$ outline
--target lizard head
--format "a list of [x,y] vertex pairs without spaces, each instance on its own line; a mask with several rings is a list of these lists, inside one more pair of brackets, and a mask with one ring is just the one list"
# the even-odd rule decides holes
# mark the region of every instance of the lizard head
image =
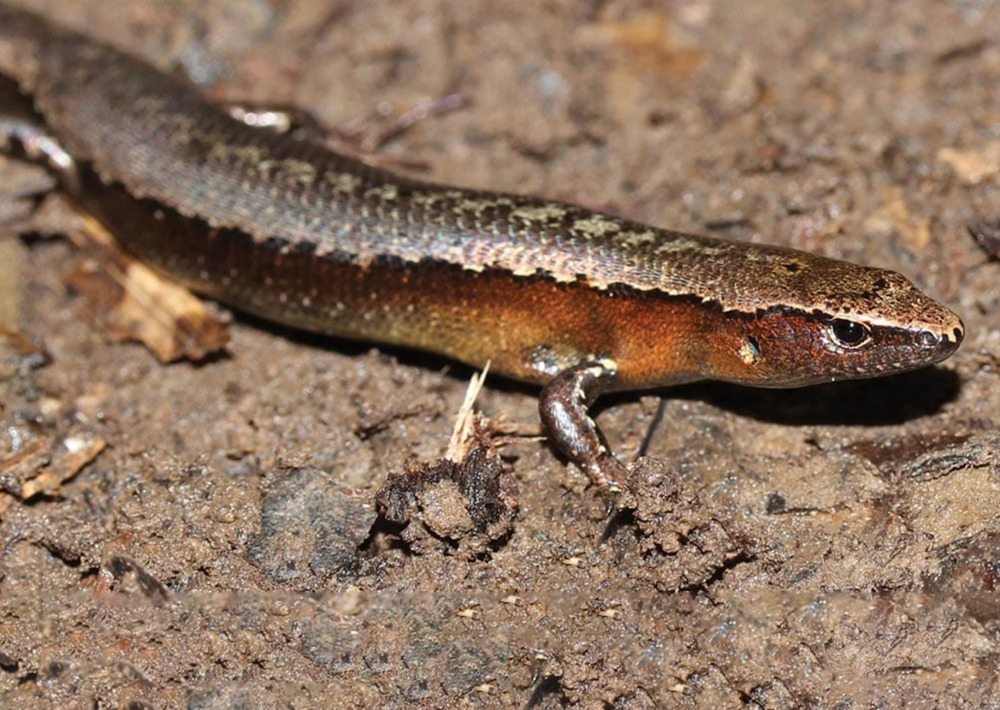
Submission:
[[793,275],[785,275],[786,294],[795,295],[750,313],[723,313],[718,320],[727,323],[713,336],[726,341],[724,348],[715,347],[720,354],[714,363],[718,378],[755,386],[772,387],[792,387],[839,380],[869,378],[911,370],[939,362],[954,353],[964,338],[964,324],[955,313],[931,299],[898,273],[796,253],[798,267]]

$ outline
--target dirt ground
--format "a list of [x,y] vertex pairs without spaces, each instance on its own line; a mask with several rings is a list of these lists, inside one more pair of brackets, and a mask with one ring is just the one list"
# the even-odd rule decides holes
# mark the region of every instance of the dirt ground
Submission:
[[[176,0],[22,2],[194,78],[220,99],[303,106],[331,126],[375,131],[378,110],[402,111],[457,91],[467,105],[421,122],[388,144],[379,155],[436,180],[561,198],[687,231],[782,244],[900,271],[964,317],[969,333],[960,353],[938,367],[892,378],[781,392],[706,384],[612,399],[599,419],[619,455],[633,459],[665,395],[665,414],[632,478],[639,508],[607,519],[602,498],[540,440],[525,438],[465,467],[426,468],[444,454],[471,372],[446,361],[405,352],[308,337],[235,316],[228,354],[205,363],[162,365],[141,346],[109,343],[65,280],[79,256],[65,239],[0,237],[0,317],[44,345],[47,358],[7,337],[0,359],[0,701],[3,707],[564,707],[1000,707],[1000,268],[966,232],[971,219],[1000,217],[1000,3],[989,0],[757,0],[597,1],[393,0]],[[485,414],[528,426],[538,423],[534,390],[490,379],[478,403]],[[2,185],[45,184],[44,174],[3,161]],[[0,203],[8,219],[36,204],[10,198]],[[26,496],[45,475],[57,483]]]

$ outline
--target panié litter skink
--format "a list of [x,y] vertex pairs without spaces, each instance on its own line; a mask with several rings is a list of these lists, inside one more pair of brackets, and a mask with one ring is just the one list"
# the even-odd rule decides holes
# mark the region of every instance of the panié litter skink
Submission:
[[713,379],[761,387],[790,387],[896,373],[936,363],[954,353],[965,334],[961,319],[897,274],[783,248],[728,241],[670,231],[552,200],[445,186],[398,176],[312,143],[241,123],[187,82],[159,71],[146,62],[13,7],[0,4],[0,72],[30,106],[30,118],[6,118],[0,143],[46,162],[72,197],[106,224],[130,252],[192,289],[265,319],[315,332],[432,351],[513,379],[541,385],[541,420],[554,445],[603,488],[617,488],[627,471],[606,445],[587,409],[601,393]]

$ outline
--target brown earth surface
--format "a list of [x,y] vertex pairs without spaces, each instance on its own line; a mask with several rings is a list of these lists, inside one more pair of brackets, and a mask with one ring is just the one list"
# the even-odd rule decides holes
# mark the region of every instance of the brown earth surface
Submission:
[[[548,2],[340,0],[23,1],[25,5],[194,77],[220,99],[301,106],[331,126],[377,130],[370,117],[384,108],[397,113],[458,90],[466,106],[420,122],[384,147],[378,159],[461,185],[545,194],[680,229],[786,245],[901,271],[964,317],[969,333],[960,353],[939,367],[903,376],[790,391],[763,391],[708,384],[615,398],[602,407],[600,422],[618,454],[634,458],[665,394],[665,414],[634,474],[638,509],[607,519],[604,500],[542,442],[528,437],[462,466],[434,463],[444,454],[471,372],[441,359],[300,335],[236,316],[228,354],[203,364],[160,365],[142,346],[109,343],[65,281],[79,256],[66,240],[0,236],[0,320],[42,343],[48,356],[25,357],[32,344],[7,337],[0,358],[0,705],[6,707],[607,707],[1000,707],[1000,269],[966,232],[971,219],[1000,217],[1000,3],[983,0],[875,2],[825,0]],[[516,424],[537,425],[536,391],[491,379],[478,400],[483,412]],[[28,194],[47,179],[35,169],[3,161],[0,193]],[[0,200],[0,218],[16,222],[35,202]],[[24,502],[24,490],[44,473],[50,484]]]

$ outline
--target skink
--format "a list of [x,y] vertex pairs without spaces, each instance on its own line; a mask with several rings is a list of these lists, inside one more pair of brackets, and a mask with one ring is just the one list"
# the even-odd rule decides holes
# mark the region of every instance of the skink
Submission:
[[243,124],[181,79],[163,74],[144,61],[0,3],[0,71],[31,106],[31,121],[7,120],[1,142],[41,159],[56,173],[66,191],[112,230],[129,251],[192,289],[266,319],[324,334],[424,349],[479,367],[490,361],[493,373],[541,385],[540,416],[553,444],[603,488],[617,488],[628,471],[610,451],[587,409],[601,393],[713,379],[761,387],[788,387],[901,372],[940,361],[954,352],[965,334],[962,320],[895,272],[855,265],[785,248],[733,242],[670,231],[552,200],[443,186],[391,174],[312,143]]

